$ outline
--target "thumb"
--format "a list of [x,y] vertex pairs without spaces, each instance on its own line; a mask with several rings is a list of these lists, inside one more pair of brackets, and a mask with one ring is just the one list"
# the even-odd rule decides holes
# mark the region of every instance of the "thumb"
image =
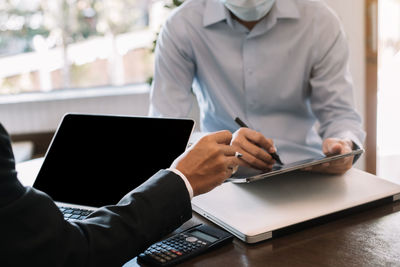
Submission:
[[342,144],[336,140],[332,139],[327,139],[325,143],[324,150],[324,154],[328,155],[341,154],[342,150]]

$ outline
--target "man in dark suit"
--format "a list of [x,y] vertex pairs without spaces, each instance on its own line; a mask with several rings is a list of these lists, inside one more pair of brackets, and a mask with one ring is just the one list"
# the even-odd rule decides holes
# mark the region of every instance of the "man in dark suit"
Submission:
[[8,134],[0,123],[0,266],[120,266],[138,254],[150,245],[172,231],[191,218],[192,213],[190,201],[192,197],[209,191],[229,177],[238,162],[233,149],[230,145],[232,135],[227,131],[218,132],[207,136],[199,141],[176,160],[169,170],[161,170],[140,186],[123,197],[117,205],[102,207],[96,211],[83,221],[67,222],[50,197],[44,193],[29,187],[25,187],[18,181],[13,154]]

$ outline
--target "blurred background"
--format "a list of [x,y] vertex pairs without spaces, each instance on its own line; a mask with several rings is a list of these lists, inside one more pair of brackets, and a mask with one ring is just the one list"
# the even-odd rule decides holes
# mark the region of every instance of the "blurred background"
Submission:
[[59,90],[58,89],[95,87],[111,85],[119,86],[128,84],[145,82],[151,76],[152,66],[152,57],[149,49],[160,26],[168,12],[163,1],[139,0],[115,0],[111,1],[97,0],[0,0],[0,7],[0,64],[1,68],[0,77],[0,94],[17,94],[27,92]]
[[[153,52],[154,42],[162,24],[170,13],[181,1],[174,0],[0,0],[0,120],[11,133],[16,149],[21,148],[21,160],[43,155],[62,116],[67,112],[79,112],[146,116],[148,107],[148,92],[153,70]],[[364,119],[368,136],[366,144],[367,152],[357,167],[382,176],[400,178],[400,130],[397,117],[400,112],[400,25],[400,0],[323,0],[334,9],[343,23],[349,42],[351,57],[350,65],[355,85],[356,106]],[[198,117],[194,104],[193,117]]]

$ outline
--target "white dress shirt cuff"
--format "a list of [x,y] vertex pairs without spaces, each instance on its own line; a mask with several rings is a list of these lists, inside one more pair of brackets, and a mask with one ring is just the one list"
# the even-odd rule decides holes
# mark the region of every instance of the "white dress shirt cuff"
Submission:
[[193,189],[191,185],[183,173],[182,173],[178,170],[174,168],[168,168],[167,170],[174,172],[176,174],[181,177],[184,182],[186,186],[190,196],[190,200],[192,200],[193,196]]

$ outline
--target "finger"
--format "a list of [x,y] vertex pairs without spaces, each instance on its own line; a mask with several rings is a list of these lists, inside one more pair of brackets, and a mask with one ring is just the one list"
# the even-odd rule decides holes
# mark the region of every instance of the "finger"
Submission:
[[326,155],[342,154],[351,152],[352,150],[352,142],[348,140],[344,140],[335,138],[328,138],[324,140],[323,145],[323,153]]
[[336,141],[331,139],[327,139],[324,143],[323,148],[323,153],[328,156],[338,154],[340,154],[342,149],[341,144]]
[[247,129],[248,131],[245,132],[245,137],[250,141],[260,147],[271,153],[275,153],[276,151],[272,139],[269,139],[265,137],[265,136],[258,132],[253,130]]
[[353,163],[354,156],[350,156],[345,158],[336,160],[331,162],[332,169],[333,168],[339,168],[348,169],[352,167],[352,163]]
[[338,174],[342,174],[344,173],[351,168],[352,164],[352,163],[348,161],[344,163],[343,162],[332,161],[332,162],[320,164],[302,169],[305,171],[308,171],[321,173]]
[[225,131],[221,131],[210,134],[209,136],[215,140],[217,144],[224,144],[229,145],[231,141],[232,137],[232,135],[230,131],[224,130]]
[[256,168],[254,167],[248,163],[244,160],[240,160],[239,165],[244,167],[251,168]]
[[242,156],[239,160],[241,161],[240,165],[249,167],[261,170],[269,170],[272,168],[273,164],[274,163],[268,163],[264,161],[260,160],[252,155],[246,152],[247,151],[242,151]]
[[341,165],[348,163],[352,157],[345,157],[347,158],[343,158],[335,160],[334,160],[330,162],[332,166]]
[[341,143],[337,142],[335,143],[331,143],[330,147],[329,145],[329,150],[328,154],[331,155],[342,154],[343,146]]
[[238,151],[237,149],[229,145],[220,145],[220,149],[222,150],[224,155],[227,156],[235,156]]
[[328,168],[330,167],[322,164],[318,164],[320,165],[317,165],[306,168],[307,171],[322,173],[330,173],[331,168]]
[[226,164],[228,168],[232,168],[236,166],[240,165],[241,161],[241,160],[235,157],[227,157],[226,160]]
[[248,140],[244,140],[244,142],[240,144],[241,149],[249,154],[258,160],[263,161],[268,164],[272,164],[276,162],[275,161],[269,153],[268,153],[263,149],[252,143],[247,141]]

